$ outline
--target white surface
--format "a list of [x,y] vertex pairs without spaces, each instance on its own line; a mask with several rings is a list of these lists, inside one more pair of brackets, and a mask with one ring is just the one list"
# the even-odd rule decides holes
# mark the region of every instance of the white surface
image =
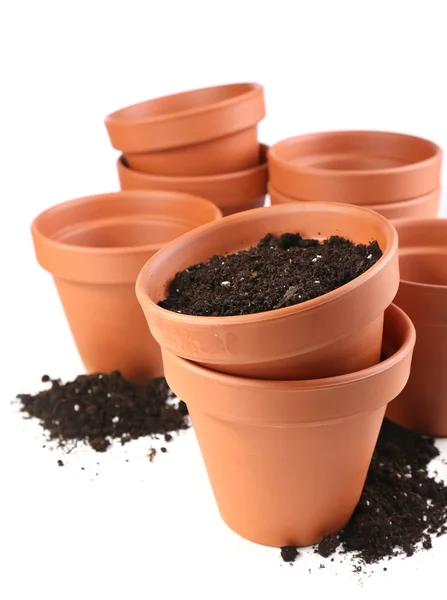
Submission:
[[445,65],[447,47],[441,1],[316,1],[234,2],[178,1],[40,2],[16,0],[0,4],[1,87],[0,136],[2,224],[1,247],[2,282],[1,291],[2,397],[0,407],[0,449],[2,481],[0,500],[0,597],[5,599],[108,598],[251,598],[335,594],[342,589],[345,598],[357,598],[379,593],[386,599],[397,593],[411,598],[426,581],[444,586],[447,537],[436,541],[433,551],[388,563],[386,574],[377,566],[370,577],[352,575],[349,562],[318,570],[319,558],[307,556],[292,567],[281,563],[278,550],[255,546],[235,536],[219,519],[192,431],[184,434],[150,465],[145,455],[151,443],[145,440],[102,456],[83,451],[64,457],[66,468],[57,467],[58,454],[42,447],[41,432],[36,424],[22,421],[9,404],[16,393],[37,390],[43,372],[68,380],[82,370],[50,277],[35,262],[29,231],[30,220],[42,209],[74,197],[118,189],[114,160],[118,154],[110,147],[102,119],[110,111],[147,98],[201,86],[249,79],[265,84],[268,116],[260,127],[260,138],[268,144],[298,133],[341,128],[375,128],[425,135],[447,148]]

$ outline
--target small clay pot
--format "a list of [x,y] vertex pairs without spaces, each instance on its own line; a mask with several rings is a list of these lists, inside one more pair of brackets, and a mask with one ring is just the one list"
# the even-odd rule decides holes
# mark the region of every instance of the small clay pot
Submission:
[[[161,251],[146,264],[137,280],[137,295],[153,335],[162,346],[174,354],[224,373],[262,379],[309,379],[349,373],[374,365],[380,357],[384,312],[395,296],[399,282],[396,232],[392,224],[378,214],[361,207],[331,203],[299,203],[249,211],[237,214],[184,236]],[[325,295],[297,305],[256,314],[224,317],[200,317],[176,313],[160,307],[156,304],[167,296],[169,285],[176,273],[198,263],[208,260],[212,255],[233,253],[257,244],[268,232],[275,234],[298,232],[305,237],[324,239],[336,234],[360,243],[377,240],[383,253],[381,259],[366,272],[351,282]]]
[[344,202],[361,205],[383,204],[391,202],[398,202],[425,195],[439,188],[442,154],[441,149],[431,141],[408,135],[374,131],[343,131],[311,134],[287,139],[271,147],[268,154],[270,182],[277,191],[289,197],[302,200]]
[[177,176],[210,175],[248,169],[258,165],[257,123],[265,117],[265,109],[263,87],[255,83],[239,83],[195,90],[159,98],[124,108],[107,116],[105,123],[112,145],[123,152],[127,163],[133,169],[153,174]]
[[263,145],[258,145],[258,165],[250,169],[224,174],[210,176],[180,177],[175,177],[147,174],[132,170],[127,166],[123,157],[118,160],[117,165],[121,190],[149,189],[172,190],[201,196],[210,200],[220,208],[224,216],[235,213],[264,206],[268,177],[266,155],[267,147]]
[[[433,192],[424,196],[404,201],[383,204],[367,205],[366,207],[379,213],[389,220],[408,218],[415,219],[436,217],[438,213],[439,209],[441,193],[441,187]],[[281,194],[269,183],[268,186],[268,192],[270,196],[271,205],[285,204],[297,202],[305,202],[307,201],[297,200]]]
[[318,543],[325,535],[337,532],[346,524],[359,500],[387,404],[402,390],[408,378],[416,332],[410,320],[397,306],[392,305],[386,310],[383,349],[386,359],[368,369],[338,377],[307,381],[264,381],[227,376],[198,366],[162,349],[167,381],[172,390],[186,402],[218,506],[222,517],[229,527],[242,536],[257,543],[275,546],[291,545],[302,546]]
[[399,246],[401,281],[396,302],[411,318],[416,328],[417,339],[410,378],[406,387],[394,402],[389,406],[388,415],[390,419],[404,426],[432,436],[447,437],[447,219],[429,219],[417,221],[397,221],[396,226],[399,236]]
[[52,274],[75,341],[87,372],[109,372],[118,369],[130,380],[143,381],[163,374],[160,348],[149,332],[134,292],[136,278],[143,265],[163,245],[186,232],[221,216],[220,210],[207,200],[189,195],[171,192],[119,192],[77,199],[57,205],[41,213],[32,223],[32,233],[37,260],[41,266]]

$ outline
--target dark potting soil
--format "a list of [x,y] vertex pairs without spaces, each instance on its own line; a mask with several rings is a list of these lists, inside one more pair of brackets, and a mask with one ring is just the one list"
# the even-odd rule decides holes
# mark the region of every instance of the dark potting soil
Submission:
[[159,306],[175,312],[201,316],[228,316],[258,313],[298,304],[330,292],[351,281],[366,271],[380,259],[382,252],[376,240],[367,245],[357,244],[335,235],[321,242],[315,239],[303,239],[299,234],[286,233],[278,237],[268,233],[257,245],[249,249],[225,256],[214,256],[207,262],[194,265],[176,275],[170,285],[167,298],[159,302]]
[[363,563],[375,563],[382,559],[391,558],[400,554],[411,556],[419,549],[430,549],[432,545],[432,536],[439,536],[447,532],[447,486],[430,476],[427,468],[432,459],[440,455],[433,439],[407,430],[385,419],[381,430],[360,501],[349,523],[339,534],[326,537],[315,549],[324,558],[330,557],[337,549],[344,553],[350,553],[354,560],[360,559]]
[[188,413],[185,403],[181,400],[177,405],[170,402],[172,395],[164,378],[155,379],[145,384],[135,384],[128,381],[117,371],[110,374],[79,375],[74,381],[64,384],[58,379],[53,380],[47,375],[42,377],[42,382],[51,384],[49,388],[34,395],[28,394],[17,395],[21,410],[29,417],[37,418],[50,439],[55,440],[59,446],[70,449],[82,441],[98,452],[106,451],[113,439],[117,439],[123,444],[143,436],[164,435],[165,441],[171,441],[172,437],[169,432],[188,428],[186,417]]

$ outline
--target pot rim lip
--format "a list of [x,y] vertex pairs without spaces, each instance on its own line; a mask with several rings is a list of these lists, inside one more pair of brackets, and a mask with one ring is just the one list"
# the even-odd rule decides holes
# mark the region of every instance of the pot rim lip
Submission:
[[[438,218],[422,218],[418,219],[406,218],[396,219],[392,222],[395,224],[397,232],[399,227],[405,227],[407,226],[416,228],[421,225],[431,225],[440,227],[444,226],[447,235],[447,218]],[[447,282],[445,285],[437,284],[424,283],[401,278],[401,283],[412,288],[419,290],[429,290],[441,292],[447,292]],[[399,256],[413,254],[421,255],[426,253],[426,250],[432,247],[434,252],[439,252],[439,246],[423,245],[425,246],[405,246],[399,247]],[[446,239],[445,251],[446,255],[445,259],[447,260],[447,237]]]
[[[382,210],[394,208],[402,208],[411,207],[420,203],[431,200],[434,196],[441,195],[443,188],[442,184],[432,191],[423,195],[404,200],[393,202],[378,204],[371,204],[359,205],[369,209],[370,210]],[[269,181],[268,184],[268,192],[270,195],[270,190],[279,197],[283,197],[292,202],[309,202],[311,201],[296,199],[291,197],[278,191]],[[406,220],[406,217],[398,219],[401,220]],[[393,222],[399,220],[393,218]],[[415,219],[410,217],[413,222]]]
[[[362,178],[390,175],[391,174],[404,174],[427,166],[440,160],[443,154],[442,148],[434,142],[425,138],[408,134],[383,130],[335,130],[304,134],[284,139],[271,146],[268,151],[268,157],[269,161],[274,162],[281,168],[285,168],[290,171],[299,172],[306,175],[313,175],[323,177],[328,176],[340,178],[350,176],[354,176]],[[369,170],[361,169],[357,170],[351,169],[327,169],[314,167],[295,165],[284,159],[278,155],[278,147],[280,153],[282,148],[292,146],[299,141],[304,141],[308,139],[318,137],[323,138],[338,135],[354,136],[359,134],[376,135],[389,135],[397,137],[416,140],[432,147],[433,153],[429,158],[409,164],[397,167],[392,167]]]
[[124,154],[121,154],[117,160],[117,164],[118,170],[125,170],[137,175],[138,179],[143,180],[149,179],[151,181],[162,184],[165,182],[174,183],[179,185],[184,184],[201,184],[226,182],[243,177],[253,176],[266,170],[268,166],[267,154],[269,146],[259,142],[259,150],[265,153],[265,157],[261,156],[262,161],[254,167],[246,169],[231,172],[212,175],[200,176],[171,176],[145,173],[131,168],[126,164]]
[[[237,104],[249,97],[263,92],[264,85],[254,82],[232,82],[232,83],[209,86],[161,96],[129,105],[125,107],[112,112],[105,117],[105,124],[113,123],[119,126],[134,125],[140,124],[141,125],[151,124],[159,122],[175,120],[181,118],[188,118],[201,113],[208,113],[225,108],[229,106]],[[134,109],[139,106],[149,105],[154,102],[163,100],[177,96],[183,96],[192,95],[206,91],[216,89],[227,89],[240,87],[245,85],[248,89],[244,92],[223,100],[197,107],[178,111],[161,114],[157,116],[138,118],[130,118],[126,116],[127,111]]]
[[[332,291],[302,303],[277,309],[252,314],[227,316],[200,316],[178,313],[161,307],[151,299],[146,290],[145,279],[148,268],[154,261],[159,259],[160,251],[147,261],[140,272],[136,281],[136,293],[139,300],[150,307],[151,311],[162,318],[185,326],[190,325],[213,326],[226,324],[231,325],[246,325],[262,321],[277,320],[299,312],[303,313],[328,304],[336,298],[344,296],[363,283],[376,275],[393,257],[397,253],[398,245],[398,238],[396,230],[391,222],[380,214],[360,206],[343,203],[328,202],[309,202],[304,206],[324,206],[332,211],[341,206],[347,212],[365,212],[376,220],[382,222],[384,228],[388,231],[389,245],[388,251],[371,267],[355,279]],[[286,212],[290,209],[291,204],[268,207],[261,207],[227,216],[220,220],[229,226],[235,221],[249,220],[253,214],[266,210],[278,212]],[[214,223],[209,223],[188,232],[174,240],[168,245],[171,250],[189,236],[191,238],[210,228]]]
[[[81,197],[56,204],[44,210],[35,217],[31,225],[31,231],[33,236],[41,241],[46,247],[51,248],[55,251],[68,251],[83,254],[102,256],[132,255],[142,253],[155,253],[167,243],[148,244],[134,246],[102,247],[77,245],[56,240],[43,233],[40,228],[41,221],[56,212],[66,209],[70,209],[96,202],[100,202],[104,199],[122,198],[132,196],[136,198],[141,197],[150,197],[155,200],[157,195],[167,196],[171,196],[173,200],[183,204],[189,199],[199,200],[215,212],[214,220],[222,218],[222,211],[212,202],[202,197],[187,193],[166,190],[131,190],[127,191],[120,191],[108,192]],[[125,223],[130,217],[135,216],[135,221],[150,222],[155,224],[163,221],[163,216],[169,217],[169,215],[154,215],[152,219],[142,218],[142,214],[133,215],[130,213],[114,219],[117,223],[121,221]],[[169,219],[173,222],[181,222],[174,219]]]
[[268,380],[248,378],[218,372],[176,355],[167,348],[162,348],[162,352],[169,352],[177,362],[184,362],[189,370],[208,379],[216,379],[233,387],[281,391],[309,391],[320,390],[352,384],[374,377],[398,364],[413,350],[416,340],[416,330],[411,320],[405,312],[395,304],[391,304],[389,308],[398,316],[403,339],[399,347],[393,355],[365,369],[342,375],[323,378],[304,380]]

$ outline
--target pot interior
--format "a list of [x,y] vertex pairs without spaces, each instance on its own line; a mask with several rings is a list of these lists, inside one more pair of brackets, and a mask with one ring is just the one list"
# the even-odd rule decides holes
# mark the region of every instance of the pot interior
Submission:
[[66,229],[58,236],[58,241],[75,246],[95,248],[119,248],[158,245],[163,245],[185,233],[190,229],[185,223],[170,221],[151,221],[99,222],[82,223],[82,227],[77,227]]
[[412,253],[407,251],[405,254],[401,255],[399,259],[401,280],[422,284],[442,286],[447,286],[447,254],[431,253]]
[[437,146],[430,141],[415,137],[385,132],[349,131],[345,132],[331,132],[296,137],[277,145],[276,152],[277,157],[296,166],[326,170],[357,171],[369,171],[402,167],[424,161],[434,156],[437,151]]

